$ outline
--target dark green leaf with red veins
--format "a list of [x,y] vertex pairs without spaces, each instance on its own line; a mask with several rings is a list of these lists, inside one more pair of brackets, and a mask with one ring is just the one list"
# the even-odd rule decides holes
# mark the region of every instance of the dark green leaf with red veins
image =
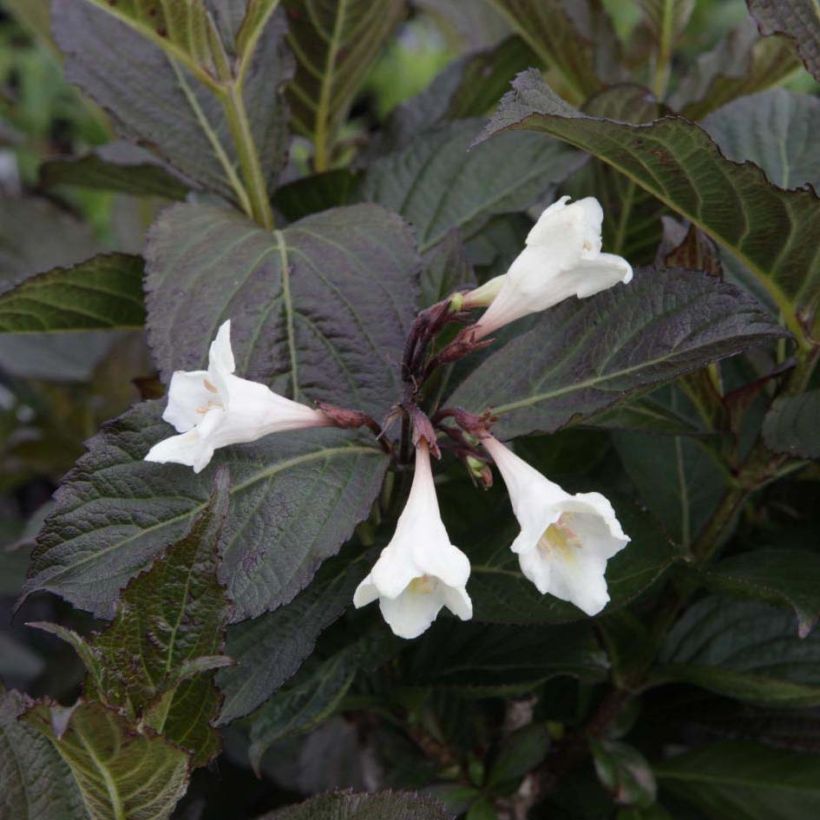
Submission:
[[718,42],[714,49],[699,56],[688,73],[683,76],[669,100],[670,106],[688,118],[696,120],[736,98],[764,90],[780,82],[800,65],[792,44],[784,37],[760,38],[753,22],[748,19]]
[[149,152],[125,142],[115,142],[101,147],[92,152],[77,158],[51,160],[41,165],[39,173],[39,184],[46,188],[64,185],[70,185],[97,190],[114,191],[137,196],[154,196],[176,200],[184,200],[190,188],[184,181],[164,168]]
[[333,149],[356,94],[366,78],[370,68],[405,13],[405,0],[341,0],[329,3],[322,0],[283,0],[288,20],[288,42],[297,60],[297,71],[287,90],[293,128],[314,142],[316,170],[324,171],[330,167]]
[[187,787],[189,776],[189,760],[184,751],[150,732],[140,733],[118,712],[99,703],[81,702],[70,708],[38,702],[24,715],[25,722],[49,741],[70,769],[89,816],[94,820],[105,820],[117,818],[168,818]]
[[206,364],[209,346],[219,326],[229,318],[238,375],[266,383],[279,392],[299,400],[320,400],[365,411],[380,419],[401,394],[399,367],[406,337],[416,311],[420,264],[411,232],[398,216],[372,204],[333,209],[304,219],[280,231],[268,232],[238,215],[210,205],[178,205],[164,212],[152,229],[147,249],[148,275],[146,280],[149,340],[165,379],[176,369],[191,370]]
[[530,692],[545,681],[560,675],[568,675],[587,682],[597,682],[606,676],[608,665],[606,655],[596,642],[591,625],[587,623],[541,626],[515,626],[462,623],[448,617],[440,617],[427,633],[417,641],[403,680],[411,685],[430,686],[477,698],[515,695]]
[[773,820],[805,820],[820,814],[820,755],[802,754],[744,742],[724,741],[671,757],[655,765],[655,772],[662,794],[667,791],[700,811],[708,820]]
[[84,817],[83,801],[69,768],[45,737],[18,719],[32,703],[26,696],[15,691],[5,691],[0,686],[0,816],[14,820],[61,820]]
[[[588,0],[570,3],[563,0],[491,0],[494,6],[499,9],[542,62],[557,74],[560,87],[566,87],[567,94],[579,102],[602,87],[598,62],[616,40],[611,24],[599,3]],[[617,71],[605,76],[607,83],[617,79]]]
[[806,68],[816,80],[820,81],[820,14],[815,3],[802,0],[746,0],[749,9],[763,35],[784,34],[793,41]]
[[355,589],[368,572],[371,562],[358,545],[352,544],[337,556],[325,562],[310,585],[292,601],[276,611],[229,628],[226,652],[234,661],[234,665],[219,672],[216,681],[225,696],[218,724],[226,724],[251,712],[277,691],[300,667],[313,650],[318,636],[350,606]]
[[441,803],[429,797],[410,792],[398,792],[385,791],[373,794],[339,793],[320,795],[300,804],[282,809],[261,816],[256,820],[387,820],[451,820],[452,816]]
[[797,94],[780,88],[737,99],[712,113],[704,119],[702,126],[717,143],[726,157],[737,162],[750,160],[762,168],[771,182],[783,188],[796,188],[809,184],[820,191],[820,158],[816,149],[816,138],[820,125],[820,100],[807,94]]
[[487,129],[486,137],[510,129],[533,130],[559,137],[603,160],[706,232],[748,267],[777,301],[791,329],[801,333],[804,324],[811,334],[820,324],[820,203],[812,190],[785,191],[770,184],[760,169],[751,163],[739,165],[725,159],[703,128],[679,117],[665,117],[648,124],[635,125],[584,115],[564,102],[546,86],[536,71],[520,74]]
[[792,456],[815,459],[820,457],[820,389],[813,389],[801,395],[783,396],[775,400],[764,421],[763,436],[768,447],[775,452],[786,453]]
[[229,661],[222,653],[229,604],[218,578],[219,547],[228,509],[228,476],[224,467],[217,472],[214,491],[203,511],[194,519],[187,534],[177,542],[143,574],[133,579],[121,594],[113,623],[103,633],[84,640],[53,625],[40,625],[71,641],[90,672],[84,694],[136,717],[191,754],[193,766],[205,765],[219,750],[219,737],[209,724],[218,711],[221,698],[209,672]]
[[144,263],[141,257],[124,254],[104,254],[91,258],[72,267],[58,268],[25,279],[15,287],[0,293],[0,333],[35,333],[59,331],[142,328],[145,317],[142,289]]
[[711,361],[734,355],[754,344],[782,338],[784,331],[748,296],[732,286],[698,272],[646,269],[637,271],[632,282],[582,300],[572,298],[538,316],[523,333],[489,356],[461,383],[446,403],[479,413],[490,407],[500,418],[496,429],[502,437],[513,437],[535,432],[552,432],[574,420],[581,419],[628,396],[631,392],[666,382]]
[[229,465],[232,484],[220,575],[234,604],[232,620],[256,616],[291,600],[308,583],[323,560],[336,553],[358,522],[365,518],[380,487],[387,459],[371,438],[361,438],[346,430],[312,430],[272,435],[257,442],[218,450],[210,467],[199,476],[184,466],[152,464],[142,460],[152,445],[176,431],[160,419],[161,403],[149,402],[137,406],[107,426],[89,442],[89,449],[57,492],[57,505],[41,532],[23,594],[45,588],[103,617],[113,617],[118,590],[174,541],[182,537],[207,504],[215,467]]
[[782,549],[763,549],[726,558],[705,572],[705,580],[712,588],[748,598],[761,600],[791,608],[797,617],[796,624],[798,633],[802,638],[810,633],[820,618],[820,555],[810,550]]
[[[531,582],[521,574],[517,556],[509,549],[518,530],[510,511],[510,524],[505,535],[496,536],[478,548],[473,556],[473,567],[468,589],[473,601],[475,620],[489,623],[508,624],[552,624],[570,622],[587,617],[573,605],[549,595],[542,595]],[[626,547],[608,562],[606,576],[610,599],[604,613],[620,609],[653,585],[677,560],[679,554],[652,516],[639,510],[632,504],[615,500],[615,508],[624,531],[632,539]]]
[[[601,202],[605,215],[602,234],[605,251],[624,256],[634,265],[652,263],[661,234],[661,217],[664,207],[661,202],[634,182],[599,160],[593,158],[569,178],[563,190],[577,199],[592,195]],[[622,84],[604,90],[596,94],[585,103],[584,110],[588,115],[637,124],[660,117],[661,107],[648,89],[636,84]]]
[[756,601],[741,601],[715,595],[700,600],[687,611],[670,632],[659,657],[660,663],[654,674],[654,682],[679,682],[694,685],[735,699],[753,704],[795,708],[820,704],[820,633],[816,630],[803,639],[796,634],[794,614]]
[[406,147],[374,161],[367,170],[360,192],[361,197],[399,212],[416,230],[421,252],[426,252],[444,239],[451,230],[459,229],[465,239],[477,233],[492,216],[523,210],[531,205],[551,187],[564,179],[585,161],[584,156],[556,141],[541,141],[532,135],[510,135],[504,139],[474,148],[470,147],[481,128],[477,120],[464,120],[443,125],[421,136]]
[[602,784],[610,793],[619,805],[633,805],[643,808],[649,807],[655,800],[657,788],[653,772],[644,756],[633,747],[619,741],[605,740],[593,740],[590,745],[597,775]]
[[[67,79],[78,85],[111,114],[120,133],[127,138],[142,143],[199,186],[242,204],[244,183],[238,178],[239,157],[222,103],[209,85],[214,83],[210,73],[201,67],[198,56],[170,46],[175,35],[159,36],[143,16],[133,17],[142,0],[135,0],[126,8],[98,0],[55,0],[53,12],[55,38],[65,54]],[[282,14],[270,17],[243,69],[240,92],[247,115],[247,125],[259,156],[260,172],[270,188],[284,161],[287,147],[286,114],[282,90],[292,71],[292,61],[284,45],[285,26]],[[206,17],[202,4],[185,0],[185,7],[197,8],[194,16]],[[229,43],[223,50],[231,51],[234,45]],[[214,34],[208,36],[208,43],[212,45]]]

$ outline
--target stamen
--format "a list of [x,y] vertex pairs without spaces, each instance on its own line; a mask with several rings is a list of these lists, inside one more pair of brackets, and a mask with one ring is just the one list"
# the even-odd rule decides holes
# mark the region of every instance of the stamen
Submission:
[[570,525],[572,517],[564,512],[556,522],[548,526],[540,538],[537,545],[539,550],[546,554],[558,551],[566,557],[571,557],[571,549],[580,549],[582,545],[581,540]]
[[436,586],[437,579],[428,575],[424,575],[415,578],[409,583],[408,588],[411,592],[418,594],[429,594],[433,592]]
[[216,394],[218,393],[217,387],[212,384],[206,377],[203,381],[205,388],[209,391]]

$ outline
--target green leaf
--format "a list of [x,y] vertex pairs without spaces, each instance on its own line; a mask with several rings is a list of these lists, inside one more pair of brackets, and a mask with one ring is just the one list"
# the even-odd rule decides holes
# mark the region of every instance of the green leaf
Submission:
[[298,805],[285,808],[261,816],[256,820],[386,820],[451,820],[451,816],[440,803],[428,797],[408,792],[384,792],[372,794],[341,793],[320,795]]
[[[247,212],[256,214],[261,206],[257,200],[272,184],[285,159],[287,145],[284,88],[292,70],[292,62],[284,47],[285,23],[282,15],[268,16],[263,36],[254,36],[252,48],[230,69],[234,44],[221,42],[205,6],[197,0],[185,0],[178,4],[163,4],[161,13],[168,16],[166,35],[161,37],[151,18],[140,11],[158,5],[150,0],[131,0],[113,5],[103,0],[55,0],[53,11],[55,37],[65,55],[66,75],[111,114],[118,131],[127,139],[147,145],[184,176],[208,190],[238,203]],[[199,61],[203,59],[225,62],[214,69]],[[192,19],[176,22],[176,16],[185,17],[190,9]]]
[[784,34],[793,40],[806,68],[816,80],[820,81],[820,16],[816,4],[805,3],[801,0],[746,0],[749,9],[763,35]]
[[480,128],[480,123],[472,119],[443,125],[415,139],[409,146],[375,161],[368,168],[360,193],[363,199],[378,203],[399,213],[416,228],[420,251],[424,253],[441,241],[454,228],[460,229],[463,237],[468,238],[479,231],[492,216],[524,210],[555,184],[561,181],[585,161],[582,155],[556,142],[533,139],[531,135],[513,135],[469,150]]
[[[220,576],[234,602],[233,621],[255,616],[291,600],[312,577],[322,560],[336,553],[358,522],[366,517],[380,486],[387,459],[373,443],[341,430],[314,430],[266,437],[258,442],[218,450],[213,465],[228,464],[233,484]],[[142,461],[151,446],[175,431],[160,419],[159,403],[149,402],[137,406],[107,426],[89,442],[89,448],[57,492],[57,505],[41,532],[23,594],[46,588],[101,616],[112,617],[118,590],[168,545],[183,536],[208,503],[214,466],[197,476],[189,468]]]
[[142,290],[143,261],[141,257],[114,253],[100,255],[71,267],[54,269],[24,280],[15,287],[0,294],[0,333],[22,333],[108,329],[142,328],[145,317]]
[[816,389],[797,396],[782,396],[775,400],[764,421],[763,434],[767,446],[774,451],[788,454],[794,457],[820,458],[820,426],[817,422],[820,411],[820,389]]
[[780,88],[741,98],[715,111],[703,120],[702,126],[715,140],[726,157],[737,162],[750,160],[762,168],[771,182],[783,188],[796,188],[807,183],[820,190],[820,160],[814,147],[814,139],[820,127],[820,100],[807,94],[796,94]]
[[738,165],[725,159],[705,131],[689,121],[676,117],[666,117],[642,126],[585,116],[565,103],[544,84],[537,72],[530,71],[517,77],[513,91],[506,96],[486,132],[488,136],[509,129],[533,130],[556,136],[610,164],[728,249],[757,276],[778,304],[791,330],[803,337],[802,316],[810,333],[820,328],[820,312],[816,309],[820,298],[820,204],[812,190],[785,191],[770,184],[759,168],[749,163]]
[[713,820],[773,820],[805,820],[820,813],[820,755],[801,754],[740,742],[722,742],[674,757],[655,766],[655,771],[662,789],[695,806]]
[[466,252],[457,230],[454,230],[432,250],[427,255],[421,277],[421,302],[423,306],[430,306],[446,298],[457,290],[475,286],[472,267],[466,257]]
[[291,602],[272,613],[231,627],[228,632],[227,654],[235,660],[235,665],[219,672],[217,682],[224,694],[223,707],[217,723],[223,725],[251,712],[271,696],[293,675],[312,652],[319,634],[342,615],[351,604],[354,591],[369,570],[370,564],[366,555],[356,555],[357,545],[353,544],[339,555],[325,562],[310,585]]
[[788,40],[782,37],[760,38],[753,22],[749,19],[723,37],[711,51],[701,54],[687,74],[683,76],[669,101],[670,106],[690,119],[698,120],[733,99],[764,90],[777,84],[792,73],[800,64]]
[[[610,22],[599,9],[592,11],[595,5],[587,2],[570,4],[560,0],[491,0],[494,6],[503,13],[517,32],[532,49],[544,64],[559,74],[570,95],[579,102],[602,87],[596,63],[604,49],[596,46],[595,39],[600,43],[606,41],[610,44],[617,42]],[[584,18],[595,15],[595,21],[603,30],[597,38],[592,37],[592,31],[579,25]],[[606,78],[608,82],[619,79],[610,75]]]
[[480,413],[489,407],[501,418],[496,428],[503,437],[515,437],[536,431],[551,432],[625,398],[629,393],[665,382],[714,360],[734,355],[757,343],[777,338],[783,332],[748,296],[732,286],[696,272],[646,269],[637,271],[633,281],[584,300],[570,299],[523,324],[530,328],[487,357],[457,388],[447,402]]
[[274,205],[282,212],[289,221],[295,221],[304,217],[332,208],[349,204],[353,199],[360,175],[345,168],[341,168],[300,178],[278,188],[273,200]]
[[502,790],[511,787],[515,789],[520,779],[540,765],[546,757],[550,744],[549,732],[545,723],[536,722],[518,729],[505,738],[491,767],[487,779],[487,784],[491,789]]
[[660,656],[661,665],[656,672],[657,680],[689,683],[736,699],[755,704],[796,707],[820,704],[820,633],[816,632],[802,639],[795,635],[793,615],[763,603],[733,600],[711,595],[692,606],[669,633]]
[[319,0],[284,0],[289,25],[288,42],[297,60],[297,71],[287,91],[294,128],[314,142],[314,166],[317,171],[327,171],[332,165],[333,150],[354,98],[366,77],[372,65],[403,15],[405,8],[403,0],[341,0],[327,4]]
[[168,818],[186,789],[189,775],[187,755],[161,738],[137,732],[116,712],[98,703],[81,703],[69,709],[38,702],[24,716],[25,721],[50,741],[70,769],[81,792],[87,812],[93,820],[123,820],[127,818]]
[[0,815],[15,820],[65,820],[69,818],[82,818],[84,814],[83,801],[68,767],[47,740],[19,719],[31,703],[26,696],[14,691],[4,691],[0,686]]
[[166,210],[152,228],[146,253],[148,274],[146,282],[149,338],[160,370],[167,380],[175,370],[194,370],[207,361],[209,345],[221,323],[231,318],[232,343],[241,376],[258,380],[297,400],[315,399],[363,410],[379,418],[402,396],[399,368],[406,336],[416,311],[417,281],[420,264],[409,228],[397,216],[370,204],[330,210],[304,219],[280,231],[269,232],[224,209],[202,205],[178,205]]
[[705,577],[710,586],[723,591],[792,608],[797,616],[798,635],[804,639],[812,630],[820,618],[820,556],[807,550],[787,549],[762,549],[726,558],[705,572]]
[[647,808],[654,803],[656,795],[656,783],[652,770],[644,757],[633,747],[621,742],[603,739],[592,741],[590,745],[597,774],[602,784],[612,795],[614,800],[621,805],[635,805],[641,808]]
[[643,11],[645,21],[654,40],[658,42],[674,45],[682,34],[688,23],[695,5],[695,0],[638,0]]
[[[517,557],[509,549],[515,534],[514,530],[499,538],[494,536],[491,545],[492,552],[479,563],[475,560],[469,585],[469,591],[474,603],[474,618],[478,621],[503,624],[538,624],[561,623],[585,618],[584,614],[574,606],[551,595],[543,595],[520,573]],[[612,612],[624,606],[654,584],[677,559],[677,552],[652,517],[616,500],[615,505],[624,530],[632,539],[629,545],[608,562],[606,577],[611,600],[604,612]]]
[[464,624],[441,618],[417,644],[403,681],[412,686],[433,686],[471,697],[513,696],[531,691],[546,681],[560,675],[569,675],[585,681],[598,681],[605,677],[608,666],[605,653],[598,646],[590,625],[586,623],[540,626],[487,625],[473,622]]
[[122,142],[105,145],[93,152],[77,158],[51,160],[41,165],[39,173],[39,182],[45,189],[61,185],[73,185],[94,190],[113,191],[136,196],[155,196],[175,200],[185,200],[190,187],[182,180],[165,169],[150,153],[127,143]]

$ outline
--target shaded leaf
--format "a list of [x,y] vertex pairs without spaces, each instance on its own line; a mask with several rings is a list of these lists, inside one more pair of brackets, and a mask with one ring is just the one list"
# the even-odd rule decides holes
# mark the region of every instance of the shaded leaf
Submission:
[[146,283],[149,337],[157,362],[166,381],[174,370],[194,370],[207,361],[208,348],[221,323],[231,318],[232,343],[239,375],[260,381],[297,400],[315,399],[363,410],[380,418],[402,394],[398,369],[406,336],[416,310],[418,272],[420,267],[411,232],[398,216],[374,205],[355,205],[308,217],[280,231],[266,231],[241,216],[219,208],[202,205],[178,205],[166,210],[152,228],[147,250],[148,274]]
[[159,737],[138,733],[116,712],[98,703],[80,703],[70,709],[41,703],[34,705],[25,715],[25,721],[50,741],[54,748],[68,765],[82,794],[86,809],[93,820],[114,820],[118,818],[168,818],[186,789],[188,780],[188,762],[186,754]]
[[792,614],[759,602],[733,600],[711,595],[693,605],[670,631],[660,656],[661,665],[657,671],[658,680],[685,682],[740,700],[755,704],[796,707],[820,704],[820,633],[815,632],[802,640],[796,636]]
[[774,451],[809,458],[820,458],[820,426],[817,421],[820,416],[820,390],[816,389],[797,396],[782,396],[775,400],[764,422],[763,435],[767,446]]
[[355,96],[373,63],[403,15],[405,6],[403,0],[341,0],[329,3],[319,0],[283,0],[288,18],[288,42],[297,59],[297,71],[287,90],[294,128],[314,142],[314,164],[317,171],[327,171],[332,163],[332,153],[339,132],[346,119]]
[[440,803],[432,798],[409,792],[394,792],[386,791],[373,794],[340,793],[320,795],[298,805],[285,808],[261,816],[256,820],[383,820],[388,817],[392,820],[451,820],[452,815],[448,813]]
[[657,789],[654,775],[646,759],[633,747],[618,741],[605,739],[592,741],[590,745],[597,775],[603,786],[610,792],[617,803],[623,805],[634,805],[640,808],[647,808],[654,803]]
[[487,781],[488,786],[502,789],[510,785],[514,788],[519,780],[542,763],[547,755],[550,744],[550,739],[547,727],[544,723],[535,722],[517,730],[505,738],[493,763],[488,774]]
[[489,407],[501,417],[497,427],[502,436],[513,437],[537,431],[552,432],[574,419],[581,418],[621,400],[631,392],[673,379],[710,361],[739,353],[754,343],[776,338],[783,332],[747,295],[732,286],[694,272],[645,269],[637,272],[633,281],[584,300],[570,299],[533,319],[530,329],[513,339],[479,365],[454,392],[448,402],[478,413]]
[[337,557],[325,562],[312,583],[291,602],[274,612],[230,628],[228,634],[227,653],[236,661],[234,666],[219,673],[216,680],[224,693],[224,702],[218,723],[225,724],[251,712],[277,691],[298,669],[314,648],[318,635],[339,617],[352,602],[353,591],[368,572],[369,564],[365,559],[346,549]]
[[474,286],[474,280],[472,267],[466,257],[465,249],[459,237],[458,231],[454,230],[432,250],[428,253],[421,277],[421,304],[426,307],[437,303],[456,291]]
[[758,167],[748,163],[739,166],[725,159],[705,131],[692,123],[678,117],[666,117],[642,126],[585,116],[566,104],[545,85],[536,71],[520,75],[489,125],[487,136],[513,128],[539,131],[556,136],[602,159],[698,226],[745,264],[771,293],[792,329],[802,335],[801,319],[811,329],[820,321],[817,305],[820,295],[820,205],[813,191],[785,191],[770,184]]
[[272,202],[285,216],[291,222],[302,218],[331,208],[349,204],[353,199],[359,180],[360,175],[345,168],[341,168],[321,173],[303,177],[278,188]]
[[816,80],[820,81],[820,15],[815,4],[806,3],[801,0],[746,0],[749,9],[763,35],[784,34],[793,40],[806,68]]
[[763,90],[777,84],[794,71],[799,62],[790,43],[783,37],[760,38],[753,22],[749,19],[723,37],[712,50],[699,55],[689,72],[683,76],[669,101],[671,107],[691,119],[699,120],[707,114],[734,99]]
[[48,741],[33,729],[18,719],[32,703],[24,695],[13,691],[0,691],[0,816],[22,820],[61,820],[84,817],[83,801],[68,767]]
[[39,182],[45,189],[60,185],[71,185],[98,190],[113,191],[138,196],[155,196],[176,200],[184,200],[190,187],[179,178],[163,168],[151,154],[128,143],[118,142],[102,146],[93,152],[79,158],[59,159],[46,162],[40,167]]
[[[313,576],[321,561],[337,552],[359,521],[365,518],[380,485],[387,458],[371,441],[364,442],[345,430],[315,430],[271,436],[254,443],[219,450],[213,464],[228,464],[232,478],[231,503],[220,575],[234,604],[233,620],[251,617],[290,601]],[[23,594],[46,588],[85,608],[110,618],[119,588],[171,543],[182,536],[209,500],[212,468],[197,476],[187,467],[143,462],[152,444],[174,432],[161,418],[158,403],[140,404],[106,427],[90,441],[88,450],[57,492],[57,505],[40,534]]]
[[820,556],[807,550],[785,549],[763,549],[726,558],[705,572],[707,582],[714,588],[747,597],[793,608],[797,618],[798,634],[804,639],[812,630],[820,618]]
[[[170,60],[167,54],[168,38],[150,35],[143,17],[137,25],[125,21],[131,9],[148,5],[148,0],[130,0],[124,14],[104,0],[55,0],[53,11],[55,37],[65,55],[66,76],[110,112],[122,136],[148,146],[182,174],[202,186],[250,209],[246,179],[240,179],[237,167],[248,177],[247,159],[249,150],[254,149],[259,173],[269,188],[283,163],[286,147],[286,120],[282,90],[292,71],[292,62],[284,47],[285,24],[282,15],[271,16],[257,47],[236,69],[239,74],[232,95],[193,59],[178,50]],[[253,140],[243,155],[235,143],[241,136],[233,132],[226,111],[241,105],[246,132],[240,138]],[[185,0],[179,10],[196,7],[195,16],[205,15],[203,3]],[[219,40],[215,33],[208,38],[210,46]],[[177,14],[176,6],[166,6],[169,14]],[[232,51],[232,44],[222,44],[222,50]],[[177,31],[184,36],[187,29],[181,26]]]
[[800,754],[747,743],[728,741],[711,745],[674,757],[655,766],[655,771],[662,789],[668,790],[681,799],[695,806],[713,820],[724,820],[730,817],[734,820],[804,820],[817,814],[820,809],[820,755]]
[[780,88],[741,98],[722,107],[705,118],[702,124],[728,158],[737,162],[751,160],[763,169],[770,181],[783,188],[796,188],[809,182],[816,190],[820,189],[820,158],[815,148],[816,135],[820,126],[820,100],[807,94],[797,94]]
[[468,150],[480,129],[480,122],[468,120],[446,124],[417,138],[407,147],[373,162],[368,169],[360,192],[363,199],[375,202],[398,212],[416,228],[421,253],[433,247],[455,228],[460,229],[465,238],[475,234],[492,216],[523,210],[582,164],[585,157],[557,142],[542,142],[527,135],[516,135]]
[[105,329],[142,328],[145,316],[142,292],[143,261],[141,257],[124,254],[103,254],[71,267],[54,269],[25,279],[15,287],[0,294],[0,333],[27,333]]

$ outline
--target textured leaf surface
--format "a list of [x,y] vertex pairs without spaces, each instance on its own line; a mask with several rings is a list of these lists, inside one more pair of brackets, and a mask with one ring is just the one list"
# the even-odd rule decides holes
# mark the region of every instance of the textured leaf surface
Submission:
[[816,631],[802,639],[795,634],[793,614],[759,602],[739,601],[713,595],[700,601],[689,609],[668,635],[660,657],[662,664],[657,674],[664,680],[686,682],[740,700],[757,704],[794,707],[820,704],[820,634]]
[[797,396],[784,396],[777,399],[772,406],[764,422],[763,435],[767,446],[774,451],[810,458],[820,458],[820,390],[816,389]]
[[[493,5],[504,15],[544,64],[557,72],[575,98],[580,101],[599,89],[602,84],[596,69],[596,48],[589,35],[577,25],[577,15],[590,14],[588,2],[566,3],[562,0],[492,0]],[[602,39],[609,35],[611,43],[615,41],[614,33],[610,28],[603,32]]]
[[[267,437],[255,443],[219,450],[212,464],[228,464],[231,477],[231,502],[220,574],[234,603],[233,620],[255,616],[291,600],[314,574],[321,561],[335,553],[367,513],[381,483],[387,457],[369,440],[362,440],[346,431],[316,430]],[[158,402],[139,405],[108,426],[89,442],[89,451],[80,461],[57,493],[57,506],[42,530],[24,593],[46,588],[99,615],[111,617],[118,589],[167,546],[183,535],[207,503],[214,466],[197,476],[183,466],[154,464],[142,461],[152,444],[174,432],[160,417]]]
[[142,290],[143,261],[141,257],[122,254],[103,254],[69,268],[59,268],[28,278],[17,286],[0,294],[0,333],[16,333],[107,329],[142,328],[145,317]]
[[0,695],[0,816],[21,820],[62,820],[83,816],[83,801],[69,769],[49,742],[37,732],[18,719],[30,703],[25,696],[13,691],[2,691]]
[[820,128],[820,100],[807,94],[797,94],[780,88],[738,99],[710,114],[703,122],[703,127],[714,139],[728,158],[737,162],[751,160],[763,169],[770,181],[783,188],[796,188],[809,182],[816,190],[820,189],[820,158],[815,146],[817,133]]
[[726,558],[708,571],[706,577],[709,584],[718,589],[751,598],[791,607],[797,616],[798,632],[801,638],[808,635],[820,619],[820,556],[807,550],[785,549],[763,549]]
[[368,572],[368,563],[346,549],[338,556],[326,562],[319,571],[312,583],[291,602],[274,612],[230,628],[226,653],[235,660],[235,665],[220,672],[216,680],[226,696],[218,723],[224,724],[251,712],[266,700],[299,669],[302,663],[312,652],[318,635],[339,617],[352,602],[353,591]]
[[401,395],[398,368],[406,335],[415,314],[420,263],[411,233],[401,219],[377,206],[359,205],[331,210],[299,221],[281,231],[270,232],[229,211],[205,205],[179,205],[167,210],[153,227],[147,251],[148,262],[147,295],[149,339],[165,379],[176,369],[193,370],[206,362],[209,345],[222,321],[232,319],[232,341],[239,375],[266,383],[281,393],[300,400],[314,399],[362,409],[380,418]]
[[138,733],[117,713],[97,703],[79,703],[66,719],[66,708],[39,703],[26,713],[25,720],[50,741],[71,770],[92,820],[116,820],[124,817],[144,820],[168,818],[186,789],[188,780],[188,760],[184,752],[160,738]]
[[314,141],[316,170],[328,170],[331,152],[340,128],[344,123],[354,98],[370,68],[404,13],[403,0],[285,0],[289,27],[288,42],[297,60],[297,71],[287,90],[294,128]]
[[488,128],[487,135],[513,128],[539,131],[556,136],[600,158],[691,221],[738,257],[760,280],[776,300],[794,329],[799,330],[796,314],[800,315],[807,326],[816,329],[820,282],[820,203],[812,191],[784,191],[770,184],[757,166],[749,164],[737,165],[725,159],[704,130],[689,121],[670,116],[645,125],[632,125],[606,119],[585,116],[566,104],[545,85],[536,71],[519,75]]
[[[233,200],[243,199],[243,185],[236,170],[240,160],[222,103],[201,80],[211,76],[192,69],[191,63],[170,58],[154,38],[146,39],[144,27],[134,27],[116,16],[116,6],[94,0],[55,0],[53,12],[55,38],[65,54],[66,75],[111,113],[122,136],[147,145],[184,175],[209,190]],[[284,47],[285,24],[281,15],[272,16],[244,71],[241,95],[247,114],[247,126],[260,158],[260,173],[270,186],[284,159],[286,118],[283,103],[284,86],[293,67]]]
[[584,300],[571,299],[535,318],[530,329],[512,340],[478,366],[456,390],[447,402],[479,413],[489,406],[501,417],[497,430],[509,438],[537,431],[552,432],[577,417],[583,417],[612,404],[637,389],[667,381],[708,362],[744,351],[750,344],[776,338],[782,332],[749,297],[733,287],[696,272],[648,269],[637,272],[633,281]]
[[815,79],[820,81],[820,12],[815,2],[804,2],[804,0],[746,0],[750,11],[757,22],[762,34],[767,35],[783,33],[794,41],[803,63]]
[[40,168],[40,184],[47,188],[59,185],[70,185],[99,190],[114,191],[137,196],[155,196],[176,200],[184,200],[190,188],[182,180],[165,169],[150,153],[128,143],[117,142],[102,146],[93,152],[79,158],[59,159],[46,162]]
[[387,792],[372,794],[361,794],[345,793],[320,795],[299,805],[285,808],[262,816],[257,820],[383,820],[388,817],[392,820],[450,820],[452,816],[441,804],[429,797],[407,792]]
[[[475,562],[468,588],[474,603],[474,618],[479,621],[504,624],[536,624],[561,623],[585,618],[584,614],[574,606],[551,595],[543,595],[520,572],[517,556],[509,549],[517,529],[514,525],[506,537],[496,538],[494,546],[482,556],[481,563]],[[616,509],[624,530],[632,539],[629,545],[608,562],[606,577],[611,600],[605,611],[612,612],[624,606],[652,585],[677,560],[676,550],[651,517],[628,504],[616,503]]]
[[683,76],[669,102],[670,106],[688,118],[697,120],[735,98],[761,91],[776,84],[794,71],[799,62],[789,41],[783,37],[760,38],[753,22],[749,18],[722,38],[712,50],[700,55],[688,73]]
[[444,125],[416,139],[407,147],[374,162],[367,171],[361,190],[362,199],[376,202],[401,214],[416,228],[421,252],[425,252],[439,242],[454,228],[459,228],[465,237],[475,234],[493,215],[524,210],[551,186],[561,181],[584,162],[584,156],[556,141],[541,141],[532,135],[513,135],[469,149],[480,129],[480,123],[473,119]]
[[714,744],[670,759],[654,767],[661,786],[695,806],[711,820],[723,820],[730,817],[734,820],[802,820],[820,813],[820,755],[801,754],[748,743],[726,742]]

